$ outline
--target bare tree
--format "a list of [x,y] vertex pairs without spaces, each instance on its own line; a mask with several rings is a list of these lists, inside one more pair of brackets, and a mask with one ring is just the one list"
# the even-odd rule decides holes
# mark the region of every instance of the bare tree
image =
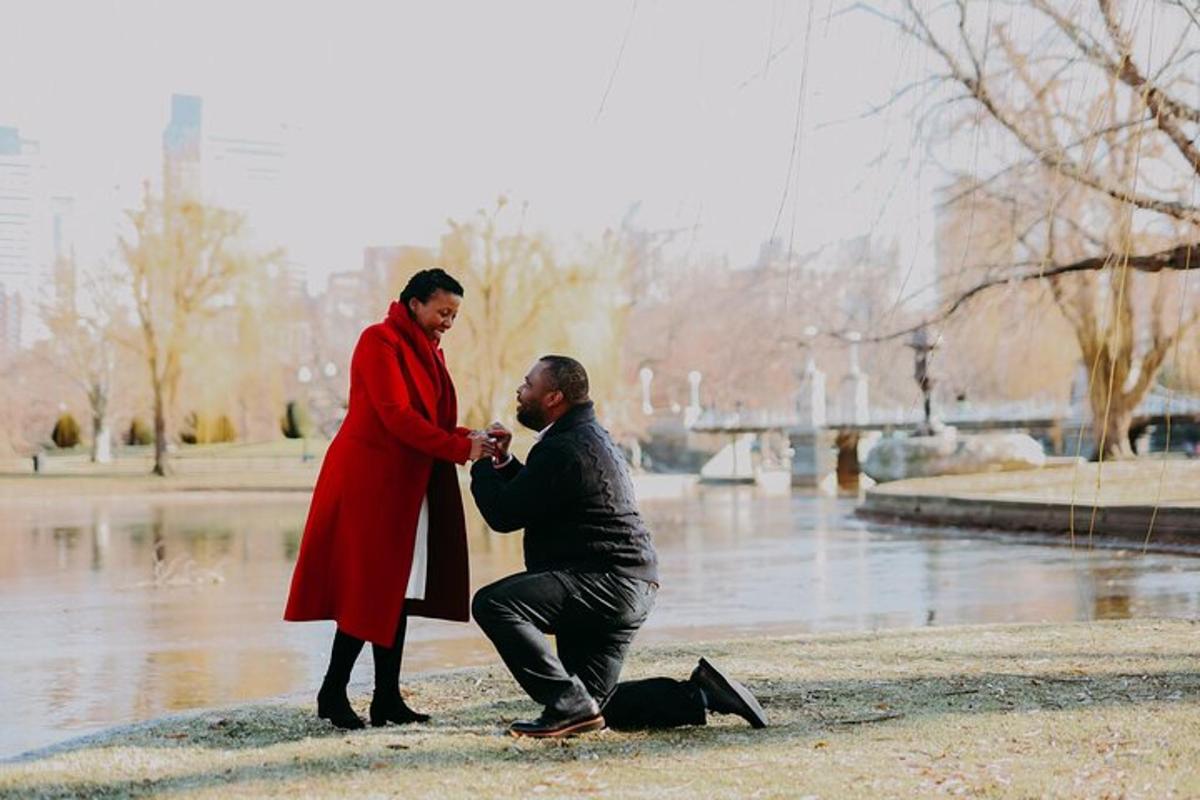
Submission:
[[949,295],[935,320],[951,317],[984,291],[1030,281],[1044,281],[1072,330],[1093,376],[1089,394],[1101,456],[1130,455],[1129,430],[1134,410],[1152,386],[1168,354],[1200,319],[1200,310],[1188,310],[1176,279],[1144,275],[1186,273],[1200,266],[1200,210],[1193,188],[1200,175],[1200,105],[1183,98],[1196,96],[1195,59],[1200,53],[1200,28],[1184,4],[1163,0],[1125,6],[1113,0],[1095,0],[1094,8],[1083,11],[1059,0],[1021,0],[1002,6],[965,0],[934,6],[903,0],[896,14],[875,10],[934,53],[941,68],[936,85],[951,88],[933,107],[937,115],[954,114],[947,127],[970,130],[982,141],[994,142],[999,168],[988,176],[960,169],[967,182],[950,204],[1002,199],[1015,205],[1012,257],[1001,263],[976,266],[973,281]]
[[[35,344],[35,348],[18,350],[0,358],[0,456],[26,456],[43,448],[50,436],[50,432],[60,412],[58,402],[33,402],[33,398],[46,399],[61,397],[72,388],[49,356]],[[44,351],[44,342],[40,348]]]
[[241,215],[192,200],[157,197],[147,189],[141,207],[129,213],[133,234],[119,240],[140,334],[139,349],[146,361],[153,396],[155,440],[154,474],[166,475],[167,422],[174,411],[185,352],[192,344],[197,322],[210,317],[234,302],[236,284],[255,270],[278,258],[278,253],[265,254],[248,251],[242,240],[244,221]]
[[[934,369],[940,386],[965,400],[1010,402],[1034,399],[1062,402],[1068,400],[1081,358],[1075,332],[1058,309],[1048,281],[1025,281],[998,287],[974,297],[968,313],[956,314],[938,330],[943,343],[937,351]],[[951,298],[988,277],[988,265],[1012,262],[1022,218],[1016,199],[982,192],[964,192],[967,184],[957,181],[944,189],[943,196],[962,198],[945,204],[937,225],[937,295]]]
[[459,387],[464,425],[481,426],[512,411],[515,389],[530,362],[539,355],[558,350],[572,353],[588,364],[599,394],[615,388],[627,299],[626,273],[629,266],[620,242],[611,237],[575,256],[567,257],[547,237],[523,230],[520,220],[507,220],[508,200],[501,196],[493,209],[465,222],[450,221],[450,231],[443,237],[437,262],[463,283],[469,305],[448,345],[448,356],[456,363],[469,364],[470,380]]
[[85,294],[88,300],[84,308],[79,303],[59,300],[45,304],[41,309],[42,317],[51,335],[51,351],[57,367],[85,394],[91,418],[92,439],[90,457],[92,462],[106,460],[111,434],[109,422],[116,364],[117,327],[120,323],[113,273],[103,265],[84,274]]

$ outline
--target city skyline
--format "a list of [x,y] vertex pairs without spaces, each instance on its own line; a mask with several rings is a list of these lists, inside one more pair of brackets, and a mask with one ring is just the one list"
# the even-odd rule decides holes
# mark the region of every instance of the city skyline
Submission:
[[[308,271],[310,292],[319,290],[329,274],[358,267],[364,247],[402,243],[436,246],[448,218],[465,218],[502,194],[527,205],[527,224],[564,241],[593,237],[630,217],[643,228],[682,230],[677,249],[687,258],[726,257],[734,266],[749,265],[772,235],[800,253],[867,232],[899,242],[907,270],[928,271],[933,228],[932,181],[909,156],[907,125],[898,111],[846,122],[889,98],[918,66],[885,25],[835,4],[805,11],[768,4],[698,10],[674,4],[562,10],[551,4],[526,4],[507,10],[463,3],[446,10],[367,3],[332,16],[286,4],[264,3],[243,11],[225,2],[197,9],[166,9],[135,1],[98,8],[26,3],[9,4],[28,35],[0,34],[6,75],[23,74],[0,98],[0,124],[16,125],[44,143],[49,193],[76,197],[80,257],[95,260],[111,253],[123,209],[135,207],[143,181],[156,179],[171,94],[203,97],[206,128],[225,136],[270,140],[263,132],[288,127],[287,159],[296,173],[286,209],[288,257]],[[62,47],[93,66],[86,71],[66,70],[53,53],[27,44],[60,27],[64,7],[78,24],[63,33]],[[865,70],[855,49],[868,45],[880,66]],[[870,161],[891,146],[894,158]],[[104,47],[119,31],[122,47]],[[838,92],[821,89],[836,75]],[[464,13],[475,25],[457,24]]]

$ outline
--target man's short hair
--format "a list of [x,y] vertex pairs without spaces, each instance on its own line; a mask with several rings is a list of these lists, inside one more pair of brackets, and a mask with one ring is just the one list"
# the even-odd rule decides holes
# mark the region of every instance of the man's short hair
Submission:
[[538,360],[546,366],[545,372],[552,384],[552,388],[561,391],[566,401],[571,405],[575,405],[588,401],[589,397],[589,382],[587,373],[582,364],[571,357],[559,355],[544,355]]
[[427,303],[436,291],[441,290],[462,298],[464,291],[462,285],[455,279],[440,268],[432,268],[417,272],[410,279],[400,295],[400,302],[406,306],[411,299],[416,299],[422,303]]

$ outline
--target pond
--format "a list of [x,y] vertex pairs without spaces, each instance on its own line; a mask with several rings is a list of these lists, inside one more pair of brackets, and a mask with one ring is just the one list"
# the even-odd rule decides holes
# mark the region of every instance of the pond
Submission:
[[[116,724],[185,710],[293,693],[314,693],[324,671],[333,623],[284,624],[280,619],[308,503],[304,494],[233,494],[10,502],[0,508],[0,606],[6,642],[0,649],[0,758]],[[1195,588],[1200,558],[1121,550],[1054,547],[953,529],[907,528],[866,522],[853,517],[853,501],[799,493],[768,497],[749,487],[712,487],[685,496],[642,503],[661,554],[663,588],[639,642],[991,622],[1081,620],[1143,616],[1197,617],[1200,605]],[[493,650],[474,626],[417,619],[410,626],[405,673],[495,662]],[[490,534],[475,520],[471,533],[472,583],[478,586],[520,569],[520,537]],[[371,660],[364,653],[354,680],[370,682]]]

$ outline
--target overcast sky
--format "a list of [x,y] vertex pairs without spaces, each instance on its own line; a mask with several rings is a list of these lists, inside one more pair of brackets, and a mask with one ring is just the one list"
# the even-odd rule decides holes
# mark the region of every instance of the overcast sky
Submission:
[[78,197],[84,252],[111,247],[117,209],[135,202],[141,181],[158,174],[171,92],[204,97],[206,132],[252,135],[284,122],[294,128],[288,159],[295,186],[286,213],[295,223],[285,244],[319,289],[329,272],[359,266],[363,245],[396,243],[435,244],[449,217],[464,217],[502,193],[529,204],[529,224],[567,240],[617,225],[635,202],[642,226],[696,228],[692,252],[728,255],[733,264],[750,263],[773,230],[799,252],[867,231],[900,241],[904,258],[920,272],[928,269],[934,218],[929,197],[941,176],[908,158],[911,120],[899,110],[853,120],[929,67],[929,55],[865,13],[840,13],[850,2],[505,2],[407,4],[391,2],[69,2],[0,0],[0,125],[18,126],[25,137],[40,141],[51,192]]

